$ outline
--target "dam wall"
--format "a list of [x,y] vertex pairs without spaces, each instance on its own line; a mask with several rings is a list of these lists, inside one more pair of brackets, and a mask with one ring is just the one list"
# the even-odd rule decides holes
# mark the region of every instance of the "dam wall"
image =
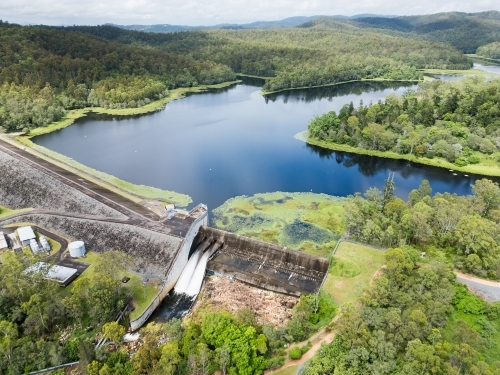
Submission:
[[329,263],[328,259],[310,255],[273,244],[230,233],[205,226],[201,227],[193,245],[197,246],[201,241],[208,239],[212,242],[219,242],[223,245],[207,265],[207,272],[232,278],[260,288],[294,296],[316,293],[320,288],[324,279],[328,273]]
[[196,219],[191,224],[184,239],[183,240],[179,250],[169,268],[165,272],[166,278],[161,289],[155,298],[142,314],[138,317],[130,320],[130,327],[133,332],[145,324],[156,308],[160,305],[162,301],[174,287],[187,262],[196,237],[197,239],[201,227],[208,225],[208,211],[206,205],[199,205],[189,212],[192,215],[197,215]]

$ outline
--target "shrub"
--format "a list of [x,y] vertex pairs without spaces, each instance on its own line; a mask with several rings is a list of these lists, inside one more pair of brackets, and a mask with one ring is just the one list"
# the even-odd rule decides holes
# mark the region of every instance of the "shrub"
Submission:
[[463,157],[460,157],[455,160],[454,164],[461,167],[468,165],[469,163],[468,159],[467,159]]
[[295,360],[297,360],[301,358],[302,354],[301,348],[295,347],[289,351],[289,355],[290,359]]
[[480,158],[477,156],[473,155],[468,157],[468,162],[471,164],[478,164],[480,162]]

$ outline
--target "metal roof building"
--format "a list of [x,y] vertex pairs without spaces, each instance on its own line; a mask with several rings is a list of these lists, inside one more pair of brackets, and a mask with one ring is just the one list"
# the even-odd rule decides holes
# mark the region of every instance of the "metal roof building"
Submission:
[[30,226],[25,226],[27,227],[20,227],[17,229],[17,233],[21,242],[23,246],[27,246],[30,245],[30,241],[33,239],[37,239],[34,232]]
[[37,262],[23,271],[24,274],[37,273],[41,272],[45,273],[44,278],[58,282],[60,285],[65,287],[71,283],[78,275],[78,270],[71,268],[57,265],[51,266],[47,263],[43,262]]

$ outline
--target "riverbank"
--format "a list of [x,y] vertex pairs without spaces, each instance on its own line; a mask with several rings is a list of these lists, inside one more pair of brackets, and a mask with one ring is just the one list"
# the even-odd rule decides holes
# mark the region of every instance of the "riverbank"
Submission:
[[336,151],[340,151],[392,159],[406,160],[415,163],[461,172],[496,177],[500,177],[500,168],[497,161],[498,153],[491,155],[487,155],[481,154],[481,163],[477,164],[471,164],[461,167],[442,158],[437,158],[416,157],[415,155],[401,154],[390,151],[385,151],[367,150],[347,145],[317,140],[309,137],[306,130],[295,135],[296,139],[303,141],[309,144],[329,149]]
[[373,78],[375,79],[370,79],[352,80],[333,83],[321,85],[313,86],[304,86],[291,88],[287,88],[274,91],[265,91],[263,90],[259,93],[264,96],[275,94],[287,91],[312,89],[325,87],[329,87],[346,84],[350,83],[367,82],[388,82],[413,83],[417,83],[422,82],[426,79],[420,80],[398,80],[379,78]]
[[129,116],[145,114],[161,110],[171,101],[183,98],[188,94],[193,93],[200,93],[212,89],[224,88],[242,82],[239,80],[212,85],[202,85],[194,87],[171,89],[167,97],[157,100],[143,106],[135,108],[122,108],[122,109],[98,107],[88,107],[81,109],[76,109],[68,111],[66,115],[60,120],[52,123],[46,126],[30,130],[27,134],[17,137],[23,144],[31,147],[31,143],[26,142],[27,139],[59,130],[69,126],[73,124],[75,120],[84,116],[89,112],[117,116]]

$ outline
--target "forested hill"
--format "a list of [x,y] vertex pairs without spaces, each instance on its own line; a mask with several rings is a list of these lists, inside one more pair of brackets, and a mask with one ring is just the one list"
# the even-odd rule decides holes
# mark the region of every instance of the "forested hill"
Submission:
[[[500,12],[496,11],[490,11],[479,13],[462,13],[454,12],[429,15],[397,17],[395,18],[371,17],[361,18],[351,21],[351,24],[359,27],[383,29],[416,35],[430,41],[447,43],[461,50],[466,53],[475,53],[478,47],[490,43],[500,41]],[[322,21],[316,20],[317,23]]]
[[471,66],[464,55],[453,47],[405,37],[389,35],[353,26],[340,20],[340,29],[293,28],[270,30],[216,30],[172,33],[166,34],[129,31],[108,26],[65,28],[69,30],[87,33],[121,43],[149,45],[170,53],[186,55],[202,61],[208,60],[231,67],[237,73],[268,77],[274,77],[266,83],[264,90],[273,91],[291,88],[316,86],[354,80],[369,79],[418,80],[423,77],[417,69],[430,68],[467,69]]
[[229,67],[209,61],[198,60],[158,49],[146,48],[109,41],[102,38],[69,30],[41,27],[26,27],[0,22],[0,131],[14,131],[25,130],[48,124],[61,118],[66,110],[88,106],[125,107],[138,107],[165,96],[170,88],[211,84],[234,80],[236,75]]

